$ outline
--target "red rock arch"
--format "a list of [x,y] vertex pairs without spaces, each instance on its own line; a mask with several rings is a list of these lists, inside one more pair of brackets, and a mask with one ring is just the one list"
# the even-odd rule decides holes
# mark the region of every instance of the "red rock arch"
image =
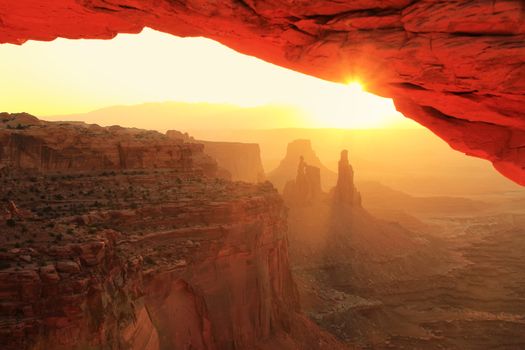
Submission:
[[52,40],[57,37],[110,39],[118,33],[135,33],[146,27],[180,36],[205,36],[223,43],[237,50],[292,69],[333,81],[344,81],[357,78],[365,82],[368,90],[379,95],[393,98],[399,111],[427,127],[450,144],[456,150],[491,161],[502,174],[525,186],[525,3],[520,0],[289,0],[69,0],[0,0],[0,43],[22,43],[27,40]]

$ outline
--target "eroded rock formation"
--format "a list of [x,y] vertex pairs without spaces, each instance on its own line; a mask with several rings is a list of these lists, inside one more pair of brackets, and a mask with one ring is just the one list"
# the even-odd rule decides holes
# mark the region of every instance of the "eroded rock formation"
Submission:
[[[108,128],[64,123],[53,124],[41,122],[24,114],[31,123],[0,130],[2,143],[0,178],[0,199],[7,204],[14,200],[19,211],[28,210],[34,217],[16,216],[0,222],[0,343],[3,349],[124,349],[145,350],[180,349],[343,349],[342,345],[318,328],[299,312],[299,300],[289,267],[285,208],[279,195],[269,182],[257,185],[228,181],[204,175],[199,162],[193,162],[195,153],[185,151],[203,149],[168,140],[162,134],[112,127]],[[126,148],[128,157],[135,160],[119,168],[118,149],[111,140],[126,144],[138,143],[140,147]],[[13,136],[36,140],[37,147],[12,147]],[[41,149],[52,150],[53,159],[68,160],[42,164]],[[78,141],[75,158],[68,139],[74,137]],[[153,157],[157,158],[139,161],[144,154]]]
[[256,183],[265,181],[265,175],[260,154],[260,148],[258,144],[252,143],[228,142],[198,141],[204,145],[204,152],[217,160],[218,164],[232,174],[232,181],[244,181],[252,183]]
[[303,157],[301,155],[297,169],[297,173],[295,180],[291,180],[286,183],[283,190],[283,197],[285,202],[296,206],[299,205],[307,205],[320,199],[322,195],[320,170],[319,168],[306,164]]
[[338,178],[336,186],[332,191],[332,196],[336,206],[346,205],[353,206],[361,206],[361,197],[354,184],[354,171],[348,160],[348,150],[342,150],[338,166]]
[[499,171],[516,182],[525,184],[525,36],[524,3],[520,0],[397,0],[323,1],[239,0],[174,2],[167,0],[52,0],[44,2],[33,0],[0,0],[0,42],[20,44],[27,40],[51,40],[57,37],[110,39],[118,33],[138,33],[144,26],[181,36],[205,36],[219,41],[241,52],[256,56],[274,63],[326,79],[343,82],[354,79],[360,79],[370,92],[393,98],[399,111],[430,129],[459,151],[490,160]]
[[298,175],[298,170],[297,168],[298,160],[302,158],[305,163],[312,167],[318,168],[321,181],[321,186],[325,188],[330,188],[336,183],[337,175],[329,169],[323,165],[312,147],[310,140],[303,140],[295,140],[289,143],[284,157],[277,168],[268,173],[268,180],[270,181],[280,190],[284,189],[285,184],[290,180],[296,178]]

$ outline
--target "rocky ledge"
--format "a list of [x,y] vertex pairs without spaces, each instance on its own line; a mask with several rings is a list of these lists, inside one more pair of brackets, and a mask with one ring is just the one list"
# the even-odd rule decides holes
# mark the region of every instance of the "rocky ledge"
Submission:
[[[92,171],[63,167],[27,167],[8,161],[0,170],[0,217],[0,343],[3,349],[184,349],[337,349],[342,347],[334,338],[324,333],[300,313],[298,295],[289,267],[285,208],[279,195],[270,183],[252,184],[238,183],[203,175],[201,167],[192,162],[181,168],[176,161],[171,167],[114,169],[113,163],[91,161]],[[0,130],[8,139],[26,132],[39,135],[40,148],[51,148],[43,126],[17,126]],[[78,155],[94,154],[111,128],[99,128],[96,136],[92,136],[93,149],[87,147]],[[80,126],[60,124],[63,134],[73,133]],[[11,144],[1,160],[22,151]],[[123,130],[121,142],[134,137],[136,131]],[[80,129],[89,135],[91,127]]]

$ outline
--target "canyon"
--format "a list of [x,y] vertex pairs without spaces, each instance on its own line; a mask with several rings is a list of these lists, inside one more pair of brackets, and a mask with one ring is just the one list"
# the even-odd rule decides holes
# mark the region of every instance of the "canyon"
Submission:
[[345,2],[330,0],[311,2],[302,0],[286,1],[279,0],[249,1],[227,0],[216,2],[198,0],[186,2],[147,0],[54,0],[43,3],[36,0],[9,1],[1,0],[0,5],[0,43],[21,44],[28,40],[52,40],[58,37],[71,38],[109,39],[120,33],[137,33],[146,27],[180,36],[204,36],[218,41],[236,50],[288,68],[325,79],[345,83],[352,80],[362,81],[370,92],[394,99],[395,106],[401,113],[425,126],[460,152],[489,160],[499,172],[521,185],[525,185],[525,121],[523,114],[525,103],[525,39],[524,3],[519,0],[398,0],[388,1],[368,0]]
[[[354,170],[350,163],[349,152],[343,150],[340,156],[337,183],[328,191],[321,190],[319,168],[308,164],[301,155],[297,160],[296,177],[286,182],[282,196],[288,208],[290,261],[305,312],[321,327],[327,330],[349,345],[365,349],[521,349],[525,344],[523,333],[525,276],[520,264],[524,240],[525,224],[523,211],[515,200],[507,198],[504,205],[484,197],[484,201],[454,197],[414,197],[375,183],[365,183],[361,186],[354,183]],[[310,143],[302,142],[303,148],[296,151],[300,154],[313,152]]]
[[75,123],[54,123],[41,121],[30,115],[2,113],[0,121],[0,197],[3,203],[0,243],[0,339],[3,349],[190,349],[349,349],[301,313],[298,292],[289,267],[286,211],[281,197],[270,183],[248,184],[218,177],[218,164],[204,153],[204,145],[178,141],[158,132]]
[[264,182],[265,178],[265,174],[262,163],[259,144],[253,143],[229,142],[206,141],[204,140],[197,140],[186,133],[182,133],[175,130],[169,130],[165,132],[168,137],[177,140],[181,140],[186,143],[202,144],[204,147],[204,153],[217,161],[218,166],[224,171],[225,170],[233,181],[243,181],[253,183]]
[[291,140],[282,161],[266,177],[275,183],[261,181],[261,150],[257,144],[199,140],[174,129],[166,133],[114,126],[106,127],[78,122],[47,122],[25,113],[0,113],[0,343],[4,349],[124,349],[145,350],[178,349],[394,349],[413,348],[436,349],[521,349],[525,344],[523,335],[525,278],[521,264],[525,236],[524,193],[504,190],[465,197],[412,195],[372,181],[357,181],[361,169],[354,166],[354,150],[337,150],[337,172],[325,166],[309,139]]

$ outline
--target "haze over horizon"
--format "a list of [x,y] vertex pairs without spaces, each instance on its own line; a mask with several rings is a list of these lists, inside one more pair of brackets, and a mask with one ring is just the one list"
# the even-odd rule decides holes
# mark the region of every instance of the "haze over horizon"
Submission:
[[[294,111],[291,116],[282,113],[270,116],[278,122],[283,119],[282,127],[324,127],[347,128],[418,127],[416,123],[397,112],[391,100],[365,92],[367,82],[349,81],[347,85],[330,82],[289,70],[237,52],[212,40],[203,38],[179,38],[145,28],[141,34],[122,34],[111,40],[77,40],[57,39],[51,42],[30,41],[20,46],[7,44],[0,46],[0,75],[4,78],[0,93],[0,107],[7,112],[25,112],[45,118],[61,115],[82,114],[113,106],[121,106],[160,102],[224,104],[247,108],[256,108],[269,106],[290,106]],[[158,129],[157,125],[150,125],[150,129]]]
[[299,128],[314,129],[422,129],[424,128],[406,117],[392,124],[362,125],[350,125],[346,127],[339,127],[332,125],[313,122],[312,116],[303,108],[288,104],[269,104],[254,106],[241,106],[230,103],[192,102],[163,101],[165,102],[150,102],[135,104],[109,106],[84,113],[78,113],[51,115],[37,115],[42,119],[52,121],[79,121],[107,126],[112,125],[117,125],[162,131],[173,129],[181,131],[204,130],[242,130]]

